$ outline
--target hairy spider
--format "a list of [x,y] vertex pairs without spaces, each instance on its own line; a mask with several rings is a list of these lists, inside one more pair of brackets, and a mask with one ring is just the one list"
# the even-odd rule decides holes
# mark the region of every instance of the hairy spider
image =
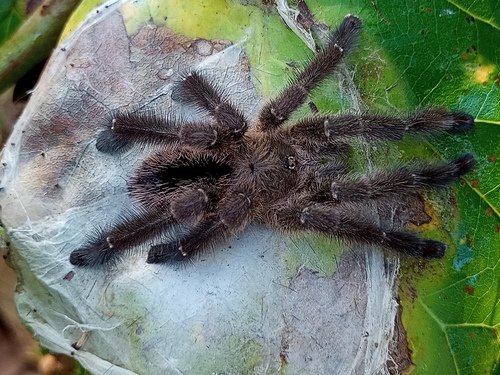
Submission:
[[[347,170],[348,141],[354,137],[385,140],[399,140],[407,133],[422,133],[465,132],[474,128],[474,118],[468,114],[434,109],[422,110],[404,119],[370,114],[350,115],[314,114],[288,126],[283,126],[293,112],[307,100],[309,93],[327,77],[355,44],[361,29],[361,20],[356,16],[348,14],[325,46],[279,95],[263,106],[255,123],[249,124],[244,115],[215,85],[198,72],[193,71],[184,76],[177,90],[182,98],[209,112],[211,119],[180,124],[148,114],[113,113],[110,125],[99,134],[96,145],[101,152],[116,153],[133,142],[160,145],[159,149],[146,158],[129,183],[129,193],[140,205],[139,211],[117,223],[71,254],[70,261],[76,265],[98,265],[114,259],[128,249],[154,239],[162,243],[151,246],[146,261],[151,263],[184,261],[221,241],[235,237],[254,220],[287,233],[314,232],[340,237],[348,242],[378,245],[414,256],[439,258],[444,255],[446,247],[442,242],[420,238],[409,232],[381,226],[369,218],[367,207],[395,201],[420,189],[448,186],[475,166],[473,155],[465,154],[448,163],[418,164],[376,172],[360,177],[353,177]],[[165,239],[165,234],[177,226],[182,229],[176,238]]]

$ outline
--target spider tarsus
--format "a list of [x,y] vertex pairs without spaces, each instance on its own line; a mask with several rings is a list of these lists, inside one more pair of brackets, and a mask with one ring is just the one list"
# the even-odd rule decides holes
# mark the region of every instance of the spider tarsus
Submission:
[[112,128],[108,128],[101,131],[98,135],[96,141],[96,147],[98,151],[109,154],[116,154],[121,153],[127,150],[131,147],[131,144],[125,140],[117,137],[116,136],[111,129]]
[[345,16],[343,21],[337,29],[333,34],[331,38],[331,43],[341,48],[341,50],[346,52],[350,50],[356,43],[359,37],[362,27],[362,21],[358,16],[349,14]]
[[429,109],[421,110],[412,116],[408,117],[405,121],[407,131],[415,133],[441,133],[445,132],[452,133],[462,133],[470,131],[475,128],[475,124],[473,116],[460,112],[448,112],[441,108],[431,108]]
[[70,258],[69,259],[71,264],[78,266],[86,266],[93,265],[93,263],[89,261],[88,252],[88,250],[85,250],[81,249],[79,250],[75,250],[70,254]]
[[475,159],[473,155],[469,153],[467,153],[458,157],[451,162],[451,163],[455,165],[457,169],[456,176],[457,177],[459,177],[468,173],[472,172],[472,171],[476,165],[476,163]]
[[414,257],[437,258],[441,258],[445,255],[446,249],[446,245],[440,241],[422,239],[410,233],[399,231],[395,231],[391,232],[387,232],[382,245],[397,251]]
[[70,263],[76,266],[91,266],[93,267],[102,265],[116,260],[120,253],[104,248],[97,248],[89,244],[88,246],[80,249],[74,250],[70,255]]
[[415,177],[418,182],[426,186],[433,187],[433,186],[437,187],[450,185],[460,177],[472,171],[476,164],[475,157],[471,154],[468,153],[461,155],[447,164],[426,167],[420,172]]
[[186,261],[189,257],[181,251],[181,247],[179,241],[173,241],[171,242],[152,246],[149,251],[146,262],[151,264],[158,263],[174,264]]
[[469,132],[475,128],[475,121],[473,116],[469,114],[461,112],[453,112],[449,114],[453,121],[453,125],[451,131],[459,133]]
[[426,258],[443,258],[446,252],[446,248],[447,248],[445,244],[441,242],[432,240],[425,240],[424,242],[424,246],[422,247],[421,256],[425,257]]

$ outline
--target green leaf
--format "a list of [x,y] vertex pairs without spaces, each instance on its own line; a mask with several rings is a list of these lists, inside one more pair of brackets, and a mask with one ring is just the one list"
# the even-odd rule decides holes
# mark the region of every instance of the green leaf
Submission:
[[468,1],[460,0],[450,1],[450,3],[454,4],[458,8],[462,10],[476,19],[480,20],[485,23],[489,24],[493,27],[500,30],[500,6],[497,1],[485,0],[477,0],[472,2]]
[[500,34],[497,26],[498,12],[487,19],[477,16],[482,10],[496,7],[497,2],[481,2],[481,7],[466,12],[444,1],[416,4],[378,2],[379,12],[387,22],[381,20],[373,32],[400,72],[397,83],[402,82],[410,89],[406,95],[411,106],[445,105],[450,108],[471,113],[476,117],[477,129],[472,135],[444,137],[433,140],[429,146],[433,153],[447,160],[463,152],[474,152],[478,163],[473,175],[464,180],[453,198],[434,203],[434,209],[439,212],[442,229],[437,234],[450,244],[446,258],[441,262],[406,261],[401,282],[403,311],[403,318],[408,334],[415,374],[481,374],[498,372],[500,345],[498,330],[500,323],[499,298],[500,268],[500,166],[497,161],[500,150],[499,62]]
[[5,0],[0,3],[0,45],[4,43],[13,32],[20,26],[25,15],[25,1],[11,0]]
[[8,32],[14,32],[10,36],[0,47],[0,92],[6,89],[13,84],[37,64],[42,61],[49,55],[56,43],[60,33],[67,19],[72,11],[78,4],[80,0],[47,0],[39,5],[36,9],[15,32],[11,27]]

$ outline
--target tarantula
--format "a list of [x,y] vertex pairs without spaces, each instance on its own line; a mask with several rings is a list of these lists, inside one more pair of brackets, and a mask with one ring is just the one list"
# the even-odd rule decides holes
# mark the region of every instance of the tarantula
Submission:
[[[178,124],[149,114],[115,113],[109,126],[99,134],[96,145],[101,152],[117,153],[131,143],[153,144],[162,146],[144,161],[129,183],[129,193],[140,205],[139,211],[98,235],[81,248],[72,252],[70,262],[75,265],[98,265],[115,258],[126,250],[152,239],[162,243],[151,246],[147,259],[148,263],[176,262],[188,259],[221,241],[236,237],[254,220],[287,233],[315,232],[338,237],[349,242],[378,245],[414,256],[437,258],[444,256],[446,245],[438,241],[420,238],[412,233],[383,227],[367,217],[369,203],[381,204],[423,188],[431,188],[449,185],[463,175],[471,171],[475,164],[473,156],[466,153],[447,163],[418,164],[376,172],[360,177],[353,177],[347,173],[346,160],[349,149],[348,140],[354,137],[385,140],[399,140],[407,133],[422,133],[465,132],[474,128],[474,118],[468,114],[437,109],[422,110],[404,119],[372,114],[348,115],[315,113],[289,126],[283,126],[298,107],[305,103],[310,92],[332,73],[339,63],[355,44],[361,29],[361,20],[356,16],[348,14],[327,43],[281,93],[262,107],[255,122],[250,125],[243,113],[212,83],[198,72],[192,71],[184,76],[177,90],[181,97],[210,114],[210,119]],[[182,229],[176,238],[165,239],[165,234],[177,226]]]

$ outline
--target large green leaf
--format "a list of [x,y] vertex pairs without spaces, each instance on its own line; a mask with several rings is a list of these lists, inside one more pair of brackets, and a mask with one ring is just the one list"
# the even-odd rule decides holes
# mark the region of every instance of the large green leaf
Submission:
[[500,149],[499,63],[500,35],[497,20],[499,15],[491,12],[491,17],[485,17],[484,9],[495,8],[497,2],[474,2],[477,8],[469,7],[464,11],[444,1],[414,3],[402,2],[388,4],[378,2],[380,15],[385,19],[377,25],[375,34],[400,73],[400,78],[410,90],[407,96],[411,106],[441,105],[475,114],[477,125],[475,133],[466,137],[447,137],[434,140],[431,147],[435,154],[447,159],[465,151],[473,152],[477,157],[478,165],[471,179],[464,180],[456,192],[456,198],[435,207],[438,211],[445,212],[456,205],[460,218],[458,223],[445,216],[442,223],[442,234],[449,233],[448,243],[454,243],[443,262],[421,264],[417,261],[408,261],[404,270],[402,283],[404,313],[403,317],[408,333],[410,347],[413,353],[414,373],[467,374],[497,373],[500,349],[497,330],[500,324],[499,297],[500,222],[499,218],[500,198],[500,167],[496,159]]

